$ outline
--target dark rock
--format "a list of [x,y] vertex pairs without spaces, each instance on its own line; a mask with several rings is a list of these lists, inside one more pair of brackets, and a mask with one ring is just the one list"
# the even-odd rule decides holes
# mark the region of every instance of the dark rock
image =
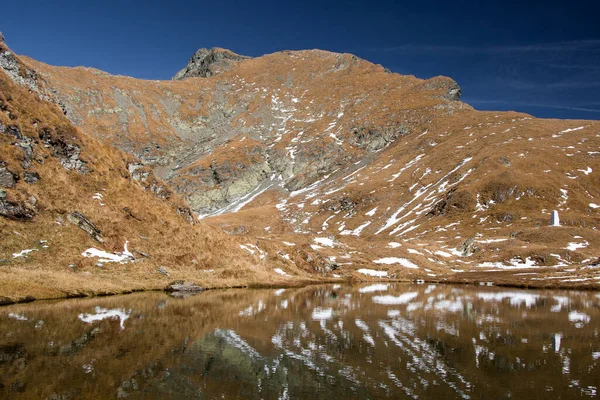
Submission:
[[194,217],[190,208],[186,207],[177,207],[176,212],[181,216],[189,223],[194,226],[195,222]]
[[248,234],[248,230],[244,225],[240,225],[229,229],[223,228],[223,232],[224,232],[231,235],[243,235]]
[[353,136],[352,143],[358,147],[372,152],[377,151],[383,148],[394,141],[399,137],[408,134],[410,131],[408,127],[402,124],[378,128],[372,127],[356,127],[352,129]]
[[157,269],[157,272],[168,277],[170,277],[170,273],[168,271],[165,267],[162,266]]
[[239,62],[252,57],[242,56],[225,49],[215,48],[210,49],[202,48],[195,52],[193,56],[189,59],[188,64],[173,77],[173,80],[180,80],[191,77],[210,77],[227,71],[233,68]]
[[143,257],[149,258],[150,256],[149,254],[138,250],[134,250],[134,252],[142,256]]
[[13,125],[5,127],[3,133],[5,133],[13,136],[17,139],[20,140],[24,138],[19,128],[15,125]]
[[25,183],[26,182],[30,184],[33,184],[38,182],[40,178],[40,176],[38,173],[34,172],[26,172],[23,174],[24,176]]
[[5,191],[1,189],[0,190],[0,200],[4,200],[5,199],[7,195]]
[[502,156],[504,157],[500,157],[500,159],[499,159],[502,164],[506,166],[511,166],[512,164],[510,160],[506,157]]
[[19,203],[12,202],[4,200],[0,200],[0,216],[15,220],[28,220],[33,218],[36,212],[23,204]]
[[14,188],[18,179],[18,176],[7,169],[7,168],[3,162],[0,162],[0,187],[9,188]]
[[81,149],[78,145],[65,142],[62,138],[53,136],[50,131],[45,129],[40,133],[40,137],[43,143],[51,147],[53,151],[53,155],[57,158],[63,167],[69,170],[73,170],[79,173],[83,174],[91,172],[86,165],[86,162],[80,159]]
[[67,219],[73,224],[77,226],[89,234],[92,238],[100,243],[105,242],[101,236],[101,231],[83,214],[75,210],[73,213],[67,216]]
[[467,257],[475,253],[475,252],[479,250],[479,248],[475,243],[474,238],[470,238],[461,244],[461,245],[458,249],[458,251],[463,255],[461,256]]
[[[145,190],[149,190],[157,197],[163,200],[171,199],[173,193],[161,182],[156,179],[153,172],[150,168],[139,163],[130,163],[127,167],[132,180],[138,181]],[[190,215],[191,217],[191,210]]]
[[11,363],[17,359],[26,358],[27,352],[24,346],[20,344],[10,344],[8,345],[0,345],[0,365],[3,364]]
[[22,381],[18,380],[17,381],[11,384],[11,391],[14,392],[22,393],[25,392],[25,385]]
[[466,191],[457,191],[457,188],[453,188],[445,194],[443,198],[434,205],[427,215],[436,216],[447,215],[453,212],[459,212],[470,211],[475,208],[476,202],[470,192]]
[[166,291],[171,292],[197,293],[203,291],[203,288],[191,282],[177,281],[173,281],[166,289]]
[[495,215],[496,220],[499,222],[512,222],[514,221],[514,217],[512,214],[508,213],[499,213]]
[[462,91],[457,82],[447,77],[439,76],[427,80],[424,85],[426,89],[438,91],[444,99],[452,101],[458,101],[462,95]]
[[336,199],[325,204],[321,208],[323,210],[335,212],[342,211],[348,212],[352,215],[354,215],[356,211],[356,206],[359,202],[349,197],[345,196],[338,199]]

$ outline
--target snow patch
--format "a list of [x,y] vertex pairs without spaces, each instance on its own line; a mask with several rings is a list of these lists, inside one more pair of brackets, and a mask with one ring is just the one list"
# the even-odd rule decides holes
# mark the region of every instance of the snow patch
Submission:
[[388,257],[372,261],[377,264],[399,264],[403,266],[404,267],[414,269],[418,269],[419,267],[411,261],[407,259],[403,258],[393,257]]

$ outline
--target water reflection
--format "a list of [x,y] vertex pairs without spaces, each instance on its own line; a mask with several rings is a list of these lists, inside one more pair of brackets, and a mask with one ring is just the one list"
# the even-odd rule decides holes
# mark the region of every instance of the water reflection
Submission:
[[535,291],[481,287],[435,285],[396,285],[379,283],[359,286],[322,286],[297,289],[259,290],[230,290],[207,292],[185,299],[172,298],[160,292],[108,298],[42,302],[0,308],[0,397],[61,399],[90,398],[322,398],[520,398],[542,397],[569,398],[596,396],[600,378],[600,295],[593,292]]

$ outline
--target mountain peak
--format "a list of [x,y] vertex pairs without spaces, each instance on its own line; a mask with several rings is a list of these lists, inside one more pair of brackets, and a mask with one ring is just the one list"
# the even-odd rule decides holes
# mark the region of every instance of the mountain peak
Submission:
[[217,47],[214,47],[209,49],[205,48],[198,49],[189,60],[187,65],[174,76],[172,80],[180,80],[191,77],[208,77],[220,74],[233,68],[238,63],[251,57],[240,55],[229,50]]

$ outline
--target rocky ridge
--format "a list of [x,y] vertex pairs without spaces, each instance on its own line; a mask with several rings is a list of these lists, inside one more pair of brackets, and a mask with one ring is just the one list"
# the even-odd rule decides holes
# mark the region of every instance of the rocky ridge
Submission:
[[172,78],[174,80],[180,80],[192,77],[210,77],[227,71],[232,69],[241,61],[252,58],[251,57],[239,55],[228,50],[220,48],[201,48],[195,52],[188,62],[189,63]]

